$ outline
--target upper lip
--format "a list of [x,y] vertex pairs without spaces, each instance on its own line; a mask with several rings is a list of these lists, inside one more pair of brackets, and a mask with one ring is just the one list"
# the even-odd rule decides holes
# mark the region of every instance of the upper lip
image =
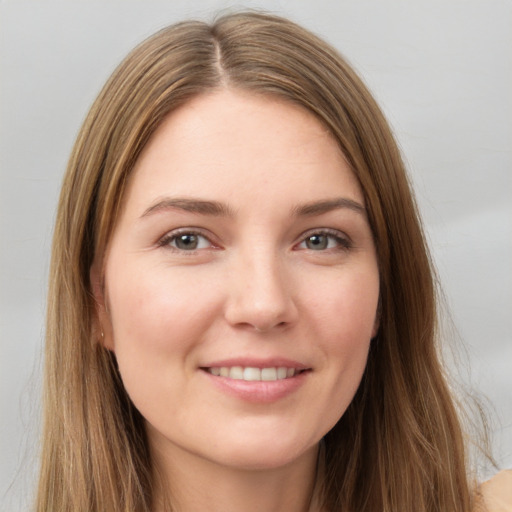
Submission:
[[239,366],[240,367],[264,368],[279,367],[292,368],[300,370],[310,369],[311,367],[302,363],[286,358],[281,357],[260,359],[261,358],[254,358],[243,357],[239,358],[232,358],[212,361],[199,366],[202,368],[229,367]]

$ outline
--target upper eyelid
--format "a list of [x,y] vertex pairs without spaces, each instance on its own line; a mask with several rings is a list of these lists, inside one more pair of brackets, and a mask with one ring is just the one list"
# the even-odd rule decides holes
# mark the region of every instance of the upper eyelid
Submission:
[[314,235],[321,235],[329,237],[336,239],[341,247],[346,250],[351,249],[355,246],[350,236],[348,236],[345,232],[338,229],[328,228],[313,228],[303,233],[293,247],[295,248],[306,242],[308,238]]
[[[203,237],[208,240],[212,246],[220,245],[215,240],[215,236],[207,230],[196,226],[188,226],[184,227],[176,228],[167,232],[157,240],[157,245],[164,245],[174,238],[179,236],[182,234],[192,234]],[[317,234],[339,238],[346,240],[348,243],[352,243],[351,237],[344,231],[334,228],[325,228],[311,228],[301,233],[297,238],[293,245],[295,246],[301,243],[310,236]]]
[[157,243],[159,245],[164,245],[173,239],[181,235],[186,234],[191,234],[195,235],[200,236],[208,240],[210,244],[215,245],[215,243],[212,239],[212,236],[204,231],[202,228],[194,227],[183,227],[174,229],[167,232],[162,236],[158,238]]
[[300,235],[299,240],[303,240],[309,236],[316,234],[331,236],[346,239],[347,241],[351,241],[351,237],[345,232],[341,230],[333,228],[313,228],[306,231]]

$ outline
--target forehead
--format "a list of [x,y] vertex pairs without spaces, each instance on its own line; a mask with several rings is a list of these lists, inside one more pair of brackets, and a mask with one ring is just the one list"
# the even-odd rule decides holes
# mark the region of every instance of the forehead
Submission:
[[362,202],[362,195],[357,181],[332,135],[309,111],[284,100],[234,90],[220,90],[195,98],[169,115],[146,145],[136,164],[129,183],[127,201],[143,203],[162,195],[211,195],[216,199],[242,203],[249,197],[267,202],[292,200],[303,201],[307,196],[330,195],[343,192]]

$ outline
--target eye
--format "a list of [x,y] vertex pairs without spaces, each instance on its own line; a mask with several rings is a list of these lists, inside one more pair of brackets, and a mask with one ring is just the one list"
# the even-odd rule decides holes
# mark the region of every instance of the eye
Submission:
[[181,231],[177,233],[170,233],[163,238],[158,244],[162,246],[166,246],[179,251],[193,251],[212,247],[212,244],[205,236],[193,231]]
[[335,231],[334,232],[328,231],[320,231],[307,234],[303,241],[298,246],[298,248],[316,251],[323,251],[331,249],[347,249],[351,247],[351,242],[339,232]]

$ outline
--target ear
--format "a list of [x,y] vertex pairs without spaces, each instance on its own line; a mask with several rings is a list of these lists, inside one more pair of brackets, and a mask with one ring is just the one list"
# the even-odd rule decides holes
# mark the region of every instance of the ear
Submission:
[[372,341],[377,335],[379,330],[381,318],[381,301],[379,297],[379,299],[376,313],[373,327],[371,337]]
[[90,282],[95,304],[95,309],[93,321],[93,332],[96,338],[105,348],[114,352],[114,347],[113,332],[105,294],[105,288],[103,278],[103,272],[99,263],[95,261],[90,269]]

